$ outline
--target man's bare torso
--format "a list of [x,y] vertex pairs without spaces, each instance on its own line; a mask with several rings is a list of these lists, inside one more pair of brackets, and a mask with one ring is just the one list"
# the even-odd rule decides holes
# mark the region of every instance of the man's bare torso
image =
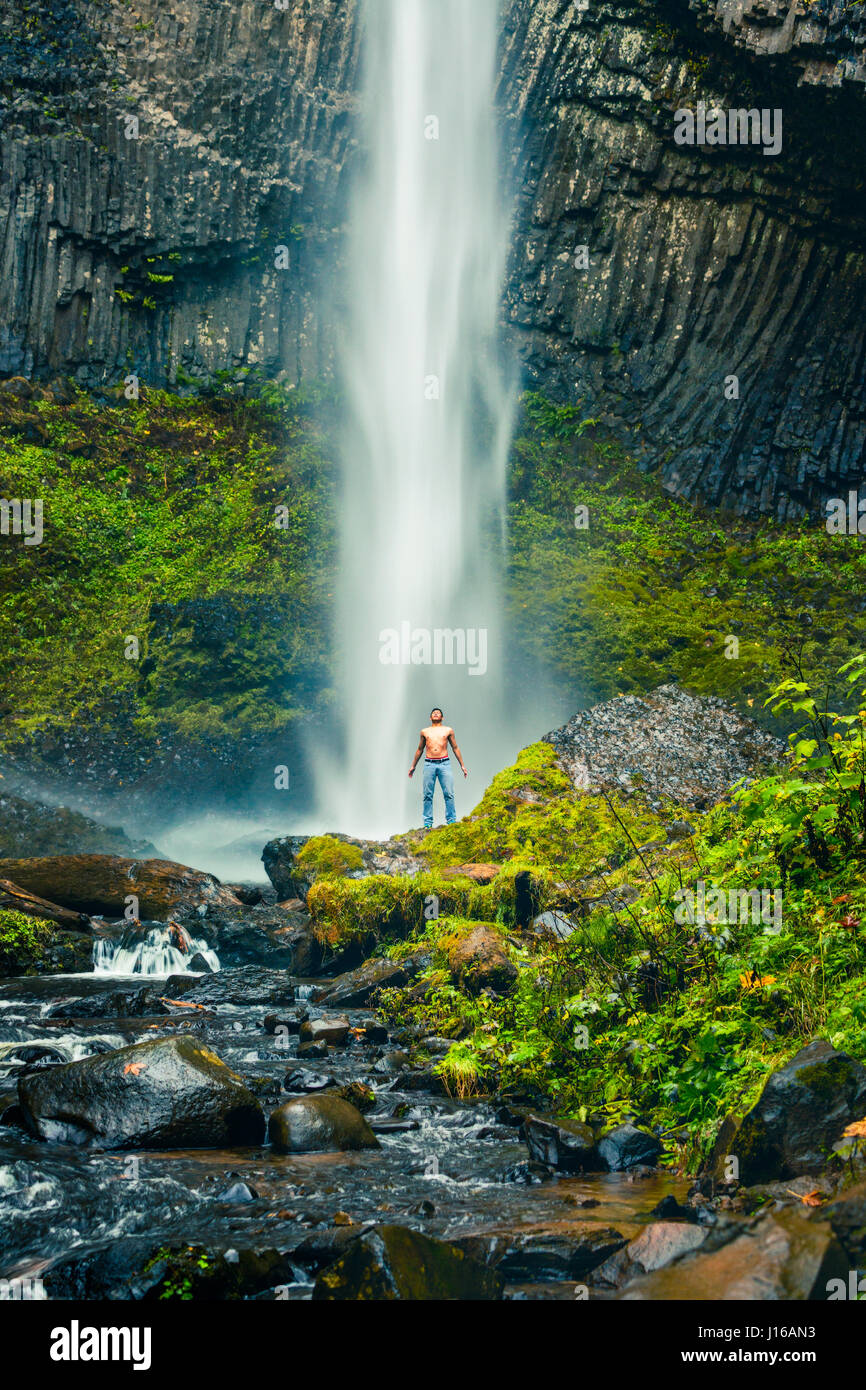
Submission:
[[425,727],[421,732],[421,737],[425,742],[425,757],[433,759],[440,759],[448,756],[448,741],[453,732],[452,727],[442,724]]

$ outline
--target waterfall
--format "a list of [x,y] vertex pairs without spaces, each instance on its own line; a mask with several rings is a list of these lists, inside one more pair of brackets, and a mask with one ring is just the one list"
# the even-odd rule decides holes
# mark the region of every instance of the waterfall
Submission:
[[497,331],[510,216],[500,181],[499,126],[494,101],[499,0],[364,0],[364,66],[360,165],[352,197],[339,364],[348,407],[342,453],[341,554],[336,611],[339,729],[332,754],[315,750],[319,813],[333,828],[374,837],[420,824],[421,767],[410,784],[406,775],[420,730],[436,704],[453,725],[472,779],[468,789],[454,761],[458,815],[466,814],[518,745],[506,730],[503,694],[503,635],[498,578],[503,568],[505,472],[515,393],[501,359]]
[[93,942],[93,970],[95,974],[165,976],[189,972],[189,962],[199,953],[214,972],[220,969],[219,958],[204,939],[191,936],[186,928],[176,923],[144,925],[137,923],[127,928],[119,936],[99,936]]

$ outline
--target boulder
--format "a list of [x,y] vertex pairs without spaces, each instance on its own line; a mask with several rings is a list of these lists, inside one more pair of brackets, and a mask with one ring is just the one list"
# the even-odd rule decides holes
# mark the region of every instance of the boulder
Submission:
[[644,1272],[650,1272],[665,1266],[681,1256],[697,1249],[703,1244],[708,1234],[707,1228],[684,1222],[658,1221],[645,1226],[637,1238],[629,1243],[627,1251],[631,1263]]
[[672,683],[642,696],[624,695],[577,713],[566,725],[545,735],[543,740],[553,745],[558,763],[577,791],[627,793],[641,789],[652,801],[666,796],[683,806],[702,809],[718,802],[736,781],[782,764],[786,746],[719,697],[694,697]]
[[222,1004],[243,1005],[254,1007],[290,1004],[294,1001],[295,991],[291,978],[285,971],[251,965],[232,969],[222,970],[205,977],[194,978],[191,985],[189,976],[170,976],[166,985],[166,992],[170,995],[176,990],[176,981],[180,981],[184,999],[195,1003],[218,1006]]
[[46,1018],[83,1019],[152,1017],[169,1014],[169,1010],[162,998],[150,986],[137,989],[102,992],[56,1005],[48,1011]]
[[866,1068],[850,1056],[833,1048],[827,1040],[815,1039],[770,1077],[755,1107],[744,1118],[731,1148],[739,1161],[739,1178],[745,1185],[819,1172],[826,1166],[829,1153],[847,1125],[866,1115]]
[[471,1257],[455,1245],[400,1226],[381,1226],[353,1240],[338,1261],[320,1273],[314,1286],[313,1299],[319,1301],[488,1301],[501,1299],[502,1281],[499,1275]]
[[[362,840],[340,833],[330,832],[326,837],[328,841],[335,841],[347,848],[346,863],[358,866],[350,869],[352,877],[365,877],[373,874],[412,875],[426,867],[414,854],[406,840],[398,837],[387,841]],[[295,836],[283,836],[268,842],[262,851],[262,861],[279,900],[298,898],[305,901],[308,890],[316,878],[316,869],[298,859],[309,840],[325,837]]]
[[829,1225],[792,1209],[765,1215],[743,1230],[739,1222],[723,1233],[731,1237],[717,1249],[696,1251],[629,1283],[617,1297],[622,1300],[759,1301],[826,1300],[829,1280],[848,1277],[849,1262]]
[[518,970],[508,956],[501,937],[487,924],[478,924],[452,944],[448,952],[449,967],[455,982],[469,993],[478,993],[485,988],[497,993],[507,993],[517,981]]
[[51,921],[67,930],[89,933],[91,928],[88,916],[51,902],[20,887],[7,879],[0,879],[0,909],[20,912],[25,915]]
[[576,1121],[566,1120],[555,1121],[535,1115],[527,1115],[524,1120],[524,1134],[531,1155],[534,1160],[560,1170],[570,1172],[602,1170],[605,1166],[599,1155],[593,1131],[589,1126]]
[[81,854],[0,860],[0,877],[11,880],[27,891],[80,912],[118,918],[124,915],[130,894],[138,898],[139,917],[161,921],[183,909],[192,911],[204,904],[238,904],[214,876],[167,860],[142,860],[95,854]]
[[19,1101],[31,1131],[41,1139],[114,1149],[163,1149],[257,1145],[263,1141],[265,1125],[260,1105],[243,1081],[211,1051],[191,1038],[174,1036],[149,1041],[59,1066],[19,1079]]
[[663,1147],[659,1139],[654,1135],[631,1124],[623,1124],[603,1135],[598,1142],[598,1154],[611,1172],[626,1171],[641,1166],[655,1166]]
[[300,1028],[300,1040],[302,1044],[309,1042],[318,1043],[322,1042],[339,1047],[347,1042],[351,1025],[348,1017],[337,1015],[304,1021]]
[[558,1280],[580,1280],[626,1244],[628,1236],[615,1229],[588,1221],[564,1220],[530,1222],[504,1227],[486,1227],[460,1234],[454,1238],[456,1244],[470,1255],[492,1266],[510,1283]]
[[379,989],[404,986],[430,963],[429,952],[419,951],[398,961],[374,958],[365,962],[355,970],[336,977],[332,982],[318,989],[313,996],[313,1002],[342,1007],[363,1007]]
[[269,1122],[269,1140],[278,1152],[293,1153],[346,1151],[380,1147],[378,1140],[359,1110],[353,1105],[338,1096],[321,1096],[315,1095],[288,1101],[272,1112]]

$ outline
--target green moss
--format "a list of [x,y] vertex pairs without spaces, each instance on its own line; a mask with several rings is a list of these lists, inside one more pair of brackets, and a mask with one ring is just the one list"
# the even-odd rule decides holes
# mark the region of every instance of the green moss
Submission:
[[306,874],[314,873],[318,877],[343,877],[348,873],[363,869],[363,858],[360,848],[356,845],[348,844],[330,835],[310,837],[297,856],[297,867]]
[[51,923],[21,913],[0,908],[0,977],[12,975],[39,973],[46,965],[46,954],[54,939],[55,933]]

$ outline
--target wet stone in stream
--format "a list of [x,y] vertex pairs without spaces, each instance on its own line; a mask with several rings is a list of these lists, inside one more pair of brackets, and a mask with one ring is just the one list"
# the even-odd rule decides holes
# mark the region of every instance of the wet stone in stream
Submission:
[[[309,1299],[317,1276],[363,1233],[383,1224],[408,1227],[463,1248],[496,1250],[496,1272],[515,1282],[542,1279],[552,1296],[597,1256],[598,1265],[653,1220],[652,1209],[669,1194],[682,1203],[687,1185],[656,1175],[629,1181],[626,1174],[554,1174],[531,1158],[519,1126],[499,1125],[493,1105],[452,1100],[427,1063],[416,1071],[411,1051],[392,1051],[378,1061],[370,1039],[387,1046],[388,1030],[371,1009],[347,1004],[347,991],[335,990],[340,1009],[312,999],[333,989],[334,981],[296,980],[277,970],[248,967],[197,977],[60,976],[0,981],[0,1109],[15,1099],[21,1067],[49,1076],[53,1066],[158,1038],[185,1035],[200,1041],[240,1079],[268,1116],[294,1099],[340,1098],[372,1133],[377,1147],[341,1152],[278,1153],[273,1147],[106,1150],[38,1140],[13,1123],[0,1126],[0,1276],[43,1272],[50,1297],[158,1297],[158,1271],[190,1246],[205,1253],[211,1275],[202,1296]],[[166,1016],[110,1017],[108,1000],[144,991],[168,1002]],[[340,1047],[317,1042],[301,1056],[298,1030],[304,1014],[346,1033]],[[527,1226],[549,1234],[528,1239]],[[578,1245],[568,1253],[569,1229]],[[76,1018],[73,1001],[86,1003]]]

